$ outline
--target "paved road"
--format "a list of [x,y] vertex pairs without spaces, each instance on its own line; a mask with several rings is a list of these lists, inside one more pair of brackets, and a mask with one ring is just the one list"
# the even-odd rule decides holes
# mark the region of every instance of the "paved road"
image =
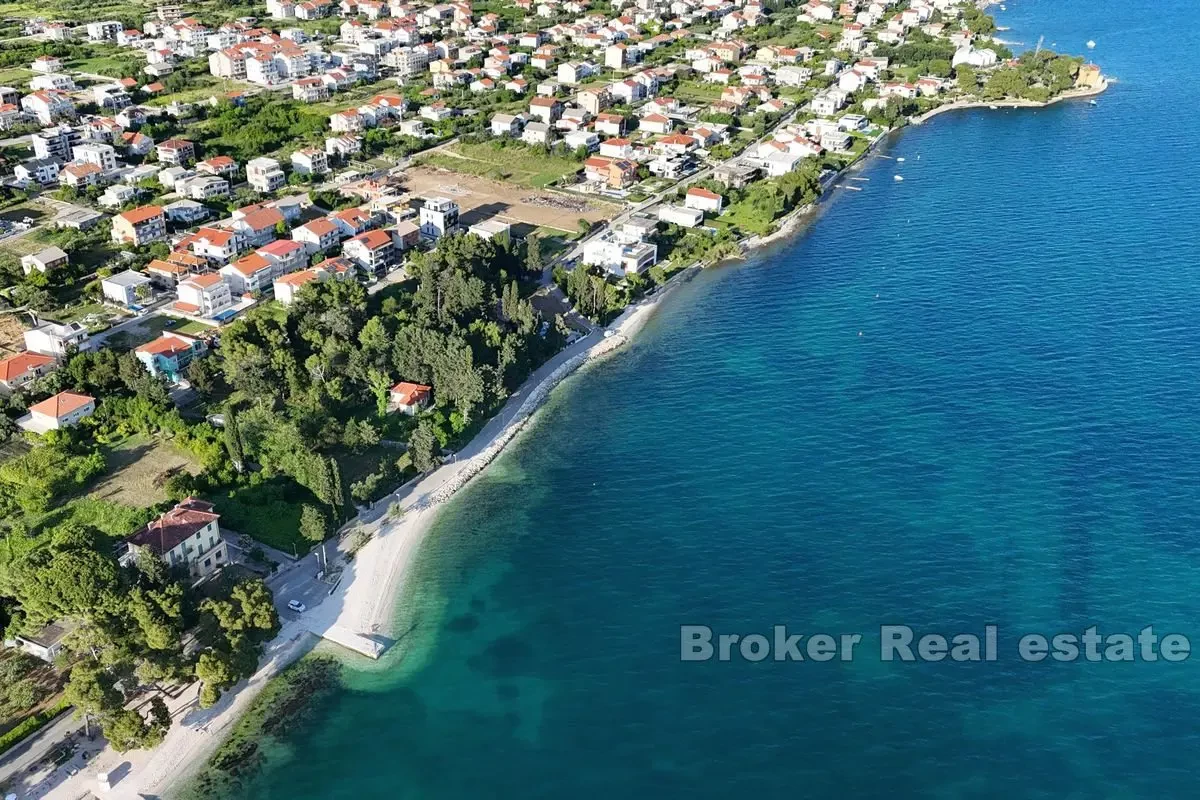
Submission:
[[[55,785],[72,769],[79,770],[85,765],[81,753],[77,752],[66,764],[53,770],[43,767],[40,771],[30,771],[33,766],[44,759],[54,747],[85,727],[83,720],[76,718],[73,712],[68,712],[59,717],[36,734],[7,751],[0,758],[0,785],[5,785],[15,779],[20,779],[29,786],[43,783],[48,778],[57,778],[46,785]],[[99,750],[103,742],[99,739],[85,748],[89,758]]]

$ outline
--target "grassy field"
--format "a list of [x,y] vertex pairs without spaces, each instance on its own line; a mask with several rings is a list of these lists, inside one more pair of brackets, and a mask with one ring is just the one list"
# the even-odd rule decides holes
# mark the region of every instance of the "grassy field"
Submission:
[[26,514],[21,520],[32,534],[38,535],[67,523],[76,522],[96,529],[115,540],[127,536],[144,524],[153,516],[147,508],[130,506],[89,495],[71,500],[55,509],[39,515]]
[[160,107],[169,105],[174,102],[187,103],[197,103],[204,102],[214,96],[221,96],[229,92],[244,90],[251,88],[252,84],[229,80],[225,81],[210,75],[201,75],[191,77],[191,84],[180,91],[167,93],[154,97],[147,101],[146,105]]
[[89,492],[89,498],[133,506],[144,506],[155,505],[168,499],[162,486],[170,476],[180,471],[186,471],[194,474],[199,472],[199,467],[190,457],[167,444],[143,437],[132,437],[108,452],[109,473]]
[[505,180],[536,188],[542,188],[565,176],[576,174],[581,167],[581,163],[573,158],[545,154],[537,150],[519,145],[500,147],[492,143],[467,144],[457,143],[452,146],[422,158],[426,163],[446,169],[498,180]]
[[698,81],[684,80],[673,90],[672,95],[684,103],[695,105],[707,105],[720,98],[724,87],[718,84],[704,83]]
[[9,68],[5,69],[0,69],[0,86],[6,86],[21,89],[26,87],[29,81],[35,74],[32,70],[21,68]]
[[183,336],[199,336],[211,332],[215,328],[193,320],[182,319],[160,314],[156,314],[143,318],[137,326],[132,325],[109,337],[105,343],[114,350],[130,350],[157,338],[164,332],[178,333]]
[[320,502],[306,489],[288,478],[276,477],[252,486],[238,487],[231,490],[214,493],[204,498],[215,504],[222,517],[221,527],[244,534],[286,553],[303,554],[313,545],[299,535],[299,521],[302,505],[306,503],[320,507]]

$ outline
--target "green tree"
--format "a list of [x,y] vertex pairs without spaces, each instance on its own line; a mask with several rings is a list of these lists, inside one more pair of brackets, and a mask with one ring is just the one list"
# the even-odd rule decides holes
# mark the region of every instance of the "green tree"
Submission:
[[112,676],[98,664],[84,663],[72,667],[70,678],[64,692],[64,699],[75,708],[78,715],[102,715],[120,709],[123,704],[123,697],[115,687],[115,682]]
[[328,534],[329,527],[327,518],[324,513],[316,507],[305,503],[302,508],[299,526],[299,532],[306,541],[317,543],[323,542]]
[[203,653],[198,658],[195,669],[196,676],[202,683],[199,700],[201,708],[209,708],[219,700],[221,690],[233,685],[238,679],[237,673],[228,654],[216,650]]
[[132,749],[150,749],[160,744],[170,726],[169,711],[162,699],[156,696],[150,702],[150,720],[145,719],[136,710],[123,708],[111,711],[101,716],[101,724],[106,738],[111,746],[118,752],[125,752]]
[[540,237],[535,234],[527,237],[525,241],[526,247],[526,255],[525,264],[527,269],[531,272],[541,272],[544,266],[544,262]]
[[435,454],[437,445],[432,426],[427,420],[421,420],[411,434],[408,441],[408,451],[413,467],[422,473],[428,472],[436,466]]
[[392,383],[388,375],[384,372],[372,369],[368,374],[368,385],[375,399],[377,416],[386,417]]
[[966,94],[974,94],[978,88],[978,77],[976,71],[968,65],[962,64],[956,68],[956,79],[959,89]]
[[226,403],[223,431],[224,444],[234,469],[239,473],[243,472],[244,466],[244,445],[238,419],[238,412],[236,406],[232,403]]

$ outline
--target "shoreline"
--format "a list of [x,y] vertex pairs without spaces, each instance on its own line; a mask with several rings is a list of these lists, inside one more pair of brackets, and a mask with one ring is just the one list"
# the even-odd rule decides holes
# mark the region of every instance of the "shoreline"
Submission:
[[1095,97],[1108,89],[1111,82],[1109,78],[1102,76],[1101,81],[1097,86],[1068,90],[1046,101],[1037,101],[1017,99],[990,101],[982,100],[958,101],[940,106],[912,119],[911,125],[920,125],[944,113],[952,111],[984,108],[985,109],[1016,108],[1046,108],[1065,101]]
[[[164,795],[183,786],[201,770],[220,744],[225,733],[271,679],[326,640],[336,642],[347,635],[392,642],[401,593],[419,551],[445,502],[485,469],[530,422],[552,392],[566,377],[624,347],[649,321],[663,300],[695,276],[698,266],[685,269],[657,291],[627,308],[606,328],[578,340],[534,373],[484,429],[459,454],[472,451],[470,458],[454,462],[404,486],[376,504],[382,512],[376,522],[358,526],[374,533],[371,541],[360,549],[347,567],[347,575],[324,603],[308,611],[304,618],[286,624],[277,638],[268,644],[266,661],[251,679],[228,691],[214,709],[188,711],[158,748],[145,754],[145,762],[130,773],[128,786],[116,785],[109,796],[134,800],[145,794]],[[338,658],[363,666],[366,655],[357,657],[345,647],[330,648]],[[403,518],[389,521],[387,510],[394,501],[406,504]],[[203,722],[191,720],[192,715],[209,717]]]
[[[132,800],[145,795],[164,795],[184,785],[203,768],[230,728],[270,680],[311,650],[323,639],[340,644],[338,656],[353,659],[346,649],[376,658],[396,642],[394,629],[402,590],[418,553],[445,502],[490,465],[529,423],[557,385],[580,369],[626,346],[647,323],[664,300],[709,265],[691,265],[653,293],[625,309],[611,324],[575,341],[533,372],[496,415],[448,463],[404,485],[372,506],[370,520],[361,515],[355,527],[373,535],[348,564],[342,581],[321,604],[309,610],[302,618],[284,624],[278,636],[267,645],[263,663],[251,678],[227,691],[216,706],[205,711],[191,705],[182,711],[164,741],[154,750],[121,755],[105,750],[110,761],[131,766],[128,774],[107,796]],[[742,256],[792,236],[849,171],[861,164],[890,134],[902,131],[902,127],[880,133],[856,159],[832,175],[817,201],[792,210],[779,219],[776,231],[740,242]],[[947,111],[974,108],[1041,108],[1066,100],[1095,96],[1106,90],[1110,82],[1105,78],[1098,87],[1071,91],[1046,101],[962,101],[943,105],[909,122],[917,126]],[[80,790],[61,792],[73,782],[66,782],[44,796],[77,799]],[[400,519],[389,519],[389,508],[398,503],[405,513]],[[189,697],[196,695],[198,683],[184,693]]]

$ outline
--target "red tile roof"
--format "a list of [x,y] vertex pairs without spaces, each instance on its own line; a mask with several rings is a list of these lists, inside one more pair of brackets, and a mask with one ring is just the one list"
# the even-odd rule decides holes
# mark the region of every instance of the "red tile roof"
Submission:
[[171,333],[163,333],[159,338],[137,347],[136,352],[158,355],[171,356],[182,354],[189,352],[195,344],[195,340],[190,338]]
[[242,217],[242,221],[253,231],[259,231],[274,227],[278,223],[285,220],[281,212],[274,208],[263,208],[258,210],[251,212]]
[[29,411],[58,419],[90,403],[94,403],[94,399],[90,396],[67,391],[63,391],[30,407]]
[[408,382],[400,382],[391,388],[391,393],[396,401],[404,405],[409,405],[429,399],[431,390],[430,386]]
[[34,369],[54,363],[54,358],[41,354],[24,352],[13,356],[0,360],[0,381],[12,381],[28,373]]
[[252,253],[229,265],[235,270],[244,276],[248,277],[256,274],[264,270],[268,270],[272,268],[272,264],[262,256],[256,253]]
[[132,535],[127,541],[131,544],[147,548],[160,557],[173,549],[209,524],[219,519],[219,515],[213,512],[213,504],[193,498],[187,498],[173,508]]
[[136,225],[148,221],[157,217],[161,217],[164,213],[161,207],[157,206],[147,205],[119,214],[118,216],[131,224]]
[[373,251],[383,247],[392,245],[392,238],[389,232],[381,230],[373,230],[358,235],[351,240],[360,242]]

